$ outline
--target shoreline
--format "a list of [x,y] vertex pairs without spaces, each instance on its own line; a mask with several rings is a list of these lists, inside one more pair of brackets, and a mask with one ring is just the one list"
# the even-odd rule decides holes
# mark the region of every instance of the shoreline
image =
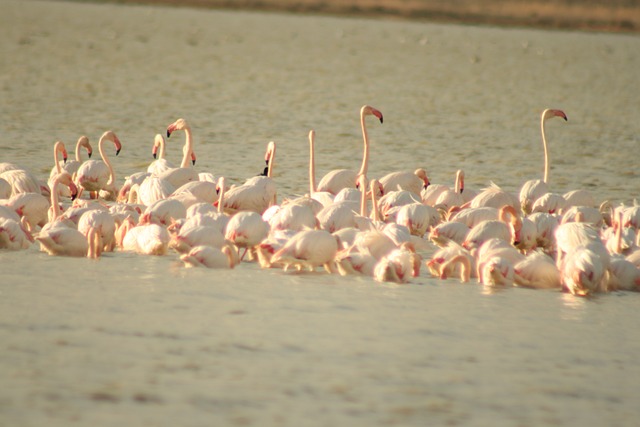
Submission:
[[[532,28],[556,30],[572,30],[594,32],[627,33],[635,34],[640,32],[640,4],[630,0],[592,1],[577,2],[569,0],[558,2],[551,0],[535,0],[527,3],[517,0],[489,0],[481,3],[471,0],[462,0],[453,5],[449,2],[437,0],[352,0],[347,6],[340,0],[133,0],[88,0],[94,2],[139,5],[154,5],[229,10],[246,10],[283,13],[395,19],[414,21],[521,28]],[[84,0],[72,0],[80,3]]]

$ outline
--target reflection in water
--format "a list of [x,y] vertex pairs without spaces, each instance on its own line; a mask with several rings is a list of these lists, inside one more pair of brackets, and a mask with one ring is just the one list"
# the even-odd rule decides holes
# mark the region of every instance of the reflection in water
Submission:
[[589,301],[594,298],[583,297],[579,297],[568,293],[563,293],[562,295],[563,309],[561,313],[561,317],[563,320],[578,321],[583,320],[586,312],[586,305],[593,301]]

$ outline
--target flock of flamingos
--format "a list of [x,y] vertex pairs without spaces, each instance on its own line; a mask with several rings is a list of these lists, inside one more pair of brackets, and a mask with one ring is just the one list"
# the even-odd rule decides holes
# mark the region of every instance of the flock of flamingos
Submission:
[[13,163],[0,163],[0,249],[23,250],[36,243],[50,255],[98,258],[106,251],[131,251],[152,256],[177,253],[186,267],[232,268],[240,262],[258,262],[262,267],[307,270],[323,268],[329,273],[369,275],[381,282],[407,283],[425,267],[435,277],[477,281],[486,286],[517,286],[563,290],[581,296],[616,290],[640,291],[640,206],[613,205],[607,201],[598,206],[590,193],[579,189],[564,194],[554,193],[548,182],[549,167],[544,123],[555,116],[568,120],[563,110],[545,109],[540,119],[545,162],[543,178],[524,182],[518,195],[506,192],[494,184],[478,192],[464,188],[464,171],[457,171],[454,187],[430,182],[425,170],[398,171],[376,179],[367,177],[370,146],[365,118],[372,116],[383,122],[383,113],[366,104],[359,113],[365,151],[360,170],[332,170],[316,184],[314,161],[314,130],[310,131],[309,194],[277,203],[277,181],[271,178],[277,146],[270,141],[265,157],[267,167],[262,175],[249,178],[244,184],[227,188],[224,178],[197,171],[191,126],[182,118],[167,126],[167,139],[177,131],[185,131],[182,163],[177,167],[164,158],[165,137],[156,134],[152,152],[155,159],[146,171],[133,174],[119,188],[114,179],[113,167],[106,150],[113,144],[117,156],[122,144],[114,132],[106,131],[97,142],[101,160],[81,160],[85,151],[91,158],[92,146],[86,136],[79,137],[75,150],[75,161],[67,159],[67,149],[61,140],[53,145],[53,167],[47,183]]

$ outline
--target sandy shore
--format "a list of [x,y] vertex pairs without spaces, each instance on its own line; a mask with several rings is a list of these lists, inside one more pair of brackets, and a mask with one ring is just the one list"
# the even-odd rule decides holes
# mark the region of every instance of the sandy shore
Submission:
[[462,0],[454,2],[439,0],[352,0],[348,2],[340,0],[105,0],[121,3],[154,4],[175,5],[212,8],[261,10],[268,11],[284,11],[294,13],[317,13],[335,15],[381,17],[455,23],[564,29],[574,29],[591,31],[636,32],[640,31],[640,2],[633,0],[587,0],[583,1],[569,0],[558,1],[550,0],[534,0],[530,1],[516,0]]

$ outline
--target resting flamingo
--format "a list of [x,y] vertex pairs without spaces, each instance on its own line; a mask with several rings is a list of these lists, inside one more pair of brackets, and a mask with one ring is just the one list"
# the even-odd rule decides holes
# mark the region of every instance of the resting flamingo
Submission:
[[113,193],[113,198],[117,194],[114,169],[104,150],[104,145],[106,141],[112,142],[116,148],[116,157],[122,148],[121,142],[113,131],[105,131],[99,140],[98,144],[98,148],[102,161],[92,160],[85,161],[78,169],[76,178],[78,186],[92,193],[92,198],[97,198],[99,191],[104,190],[109,193]]
[[382,124],[383,116],[381,112],[374,108],[368,105],[364,105],[360,111],[360,120],[364,146],[363,160],[359,171],[350,170],[344,169],[334,170],[328,173],[323,177],[318,185],[317,191],[326,191],[335,195],[343,188],[348,187],[355,187],[356,181],[358,175],[366,175],[368,170],[369,152],[370,148],[368,135],[365,122],[365,116],[372,115],[379,119]]
[[554,117],[560,117],[567,121],[567,116],[563,111],[556,109],[545,109],[541,115],[540,123],[542,140],[544,155],[544,172],[542,180],[537,179],[526,181],[521,188],[519,195],[519,200],[521,208],[525,214],[530,213],[532,205],[538,198],[544,194],[549,192],[548,185],[549,169],[550,165],[549,158],[547,141],[545,131],[545,121]]

